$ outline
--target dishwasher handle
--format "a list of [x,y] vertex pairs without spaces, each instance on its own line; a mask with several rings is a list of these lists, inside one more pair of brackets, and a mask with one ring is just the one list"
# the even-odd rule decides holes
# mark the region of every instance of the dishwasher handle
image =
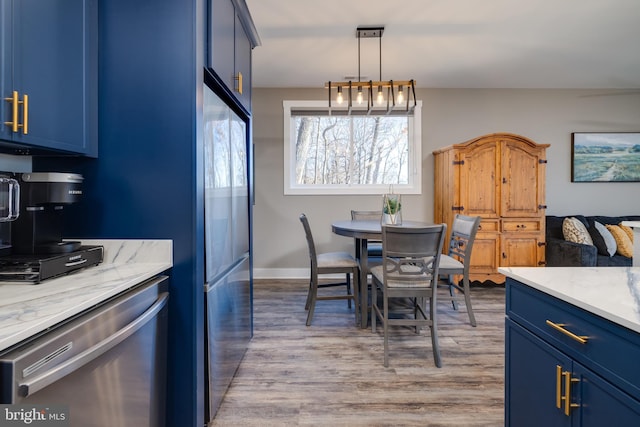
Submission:
[[166,306],[169,294],[167,292],[163,292],[155,303],[140,316],[130,323],[115,333],[99,343],[89,348],[76,356],[44,373],[18,385],[18,395],[22,397],[26,397],[35,393],[80,368],[89,362],[99,357],[132,335],[144,326],[150,321]]

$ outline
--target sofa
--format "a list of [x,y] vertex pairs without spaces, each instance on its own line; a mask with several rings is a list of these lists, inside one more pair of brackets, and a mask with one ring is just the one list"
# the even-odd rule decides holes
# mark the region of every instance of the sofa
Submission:
[[596,221],[603,225],[617,225],[623,221],[640,221],[640,216],[596,216],[569,215],[565,216],[546,216],[546,266],[550,267],[559,266],[592,266],[632,266],[632,258],[624,256],[617,252],[611,256],[602,245],[578,243],[566,240],[563,231],[563,223],[566,217],[574,217],[584,225],[590,235],[594,237],[593,242],[597,243],[595,239],[598,233],[594,233]]

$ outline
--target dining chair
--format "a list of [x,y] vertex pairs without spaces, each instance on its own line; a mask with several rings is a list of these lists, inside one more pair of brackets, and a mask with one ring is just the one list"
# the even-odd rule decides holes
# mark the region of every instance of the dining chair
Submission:
[[[359,279],[359,266],[357,260],[350,254],[346,252],[335,252],[317,253],[309,222],[305,214],[301,214],[299,218],[303,226],[308,246],[310,261],[310,279],[308,292],[305,307],[308,312],[306,325],[310,326],[314,313],[316,302],[326,300],[348,300],[348,307],[351,308],[351,302],[354,302],[356,319],[356,323],[359,324],[359,307],[358,303]],[[318,288],[336,287],[337,286],[346,286],[347,291],[346,295],[318,295]],[[346,275],[344,282],[334,283],[319,283],[319,275],[339,274],[342,273]],[[353,275],[354,281],[353,292],[351,285],[351,275]]]
[[[459,308],[457,302],[461,293],[464,297],[464,299],[471,326],[476,327],[476,320],[473,311],[470,296],[469,273],[471,256],[474,243],[481,219],[479,216],[474,217],[456,214],[452,224],[448,250],[447,254],[443,254],[440,258],[439,271],[439,286],[448,288],[453,307],[456,311]],[[458,279],[462,276],[461,280]]]
[[[372,292],[372,309],[371,314],[372,332],[376,331],[377,319],[380,319],[383,328],[384,342],[384,366],[388,368],[389,350],[389,326],[414,326],[417,334],[422,326],[429,326],[435,365],[441,368],[441,360],[437,332],[437,284],[439,261],[443,247],[446,231],[446,223],[419,227],[382,225],[383,258],[382,265],[373,267],[371,271],[373,279]],[[391,314],[390,301],[395,302],[402,299],[410,301],[410,312],[403,311],[404,316],[397,316],[398,311],[394,307]],[[382,307],[380,309],[377,294],[378,289],[381,293]],[[425,313],[427,299],[429,303],[429,316]]]
[[[381,221],[382,213],[381,209],[377,211],[373,210],[362,211],[356,210],[351,210],[351,219],[354,221]],[[382,256],[382,240],[368,240],[368,249],[367,253],[369,257],[378,257],[378,258]],[[356,258],[359,258],[359,248],[356,241],[355,248]]]

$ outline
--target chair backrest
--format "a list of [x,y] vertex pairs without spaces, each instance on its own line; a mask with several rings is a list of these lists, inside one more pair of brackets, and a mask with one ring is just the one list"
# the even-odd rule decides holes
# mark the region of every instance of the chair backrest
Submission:
[[469,264],[465,262],[470,258],[475,238],[481,220],[480,216],[474,217],[456,214],[453,221],[451,232],[451,236],[449,242],[448,255],[458,258],[463,264]]
[[390,280],[409,283],[418,281],[423,282],[438,276],[439,261],[442,251],[446,233],[446,224],[438,224],[429,226],[417,227],[382,225],[383,251],[383,272],[385,281]]
[[299,218],[303,226],[308,246],[309,254],[311,265],[311,270],[313,274],[316,271],[317,267],[317,255],[313,238],[309,223],[307,217],[303,212]]
[[[351,217],[353,221],[375,221],[380,222],[382,218],[382,210],[369,210],[365,211],[351,210]],[[381,240],[369,239],[369,243],[375,243],[380,244]]]
[[374,211],[365,211],[351,210],[351,219],[361,221],[380,221],[382,216],[382,210]]

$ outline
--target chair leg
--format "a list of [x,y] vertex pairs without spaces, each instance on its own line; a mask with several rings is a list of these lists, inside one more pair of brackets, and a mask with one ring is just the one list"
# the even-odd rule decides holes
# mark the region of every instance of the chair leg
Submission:
[[455,294],[455,288],[453,285],[454,276],[449,274],[448,278],[449,288],[450,295],[452,299],[452,306],[454,310],[458,310],[457,301],[456,303],[454,292]]
[[355,310],[356,326],[359,326],[361,322],[360,320],[359,299],[359,288],[360,284],[359,279],[358,269],[354,269],[352,273],[354,278],[353,283],[353,299]]
[[439,368],[442,366],[441,361],[437,329],[436,312],[436,298],[432,297],[430,300],[430,315],[429,313],[430,321],[430,327],[432,346],[434,358],[435,365]]
[[307,296],[305,304],[305,310],[308,310],[310,305],[312,290],[312,280],[310,280],[309,285]]
[[389,354],[388,347],[388,321],[389,317],[388,298],[386,292],[383,291],[383,318],[382,320],[383,324],[384,342],[384,367],[388,367],[388,357],[389,359],[388,352]]
[[[348,273],[347,272],[345,282],[346,280],[346,285],[347,295],[350,295],[351,293],[351,288],[350,273]],[[351,299],[348,299],[348,308],[351,309]]]
[[468,278],[464,278],[463,280],[464,294],[465,302],[470,321],[471,325],[476,328],[476,320],[473,311],[471,303],[469,282]]
[[318,288],[317,280],[312,280],[312,283],[310,291],[310,297],[308,313],[306,324],[306,326],[310,326],[314,312],[317,298],[317,294]]
[[375,305],[377,306],[376,302],[377,300],[377,286],[374,279],[372,278],[371,294],[370,292],[372,302],[371,305],[371,314],[370,312],[371,328],[372,332],[374,333],[376,332],[377,320],[377,315],[374,306]]
[[[414,319],[418,321],[418,316],[420,313],[420,309],[418,308],[422,307],[422,308],[426,307],[426,302],[425,298],[417,298],[417,297],[413,299],[414,313]],[[418,334],[420,333],[421,329],[420,325],[416,323],[415,328],[415,333]],[[423,308],[423,313],[425,313],[424,309]],[[423,318],[426,320],[426,317]]]

